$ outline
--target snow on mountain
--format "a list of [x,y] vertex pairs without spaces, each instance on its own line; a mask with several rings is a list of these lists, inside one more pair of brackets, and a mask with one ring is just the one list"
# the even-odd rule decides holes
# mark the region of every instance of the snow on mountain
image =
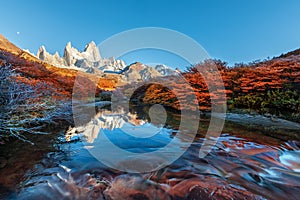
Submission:
[[79,68],[85,71],[94,71],[90,68],[96,68],[102,71],[106,69],[113,71],[118,71],[123,70],[126,66],[125,62],[121,60],[117,60],[114,58],[101,58],[99,50],[95,43],[93,41],[86,45],[84,51],[80,51],[73,47],[72,48],[71,42],[68,42],[64,50],[63,58],[62,56],[61,58],[57,52],[53,55],[47,52],[45,47],[43,46],[40,47],[37,53],[37,57],[42,60],[48,63],[58,67],[62,67]]
[[162,76],[177,75],[178,72],[164,65],[158,65],[154,67],[151,67],[138,62],[127,66],[123,60],[118,60],[113,57],[109,58],[102,58],[98,48],[93,41],[86,45],[84,51],[80,51],[72,46],[71,42],[68,42],[64,50],[64,54],[61,58],[58,52],[53,55],[47,52],[45,46],[41,46],[38,50],[37,55],[38,58],[43,61],[58,67],[65,68],[75,69],[98,75],[109,74],[115,74],[119,75],[119,79],[125,82],[132,82],[145,81],[155,77]]
[[174,70],[165,65],[156,65],[155,68],[161,75],[166,76],[173,75],[177,75],[178,73],[177,71],[179,70]]

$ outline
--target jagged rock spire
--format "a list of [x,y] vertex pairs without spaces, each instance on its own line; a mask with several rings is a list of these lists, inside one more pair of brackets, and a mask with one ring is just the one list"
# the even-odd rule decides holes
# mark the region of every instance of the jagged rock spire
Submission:
[[47,52],[46,49],[44,45],[43,45],[38,49],[37,53],[37,57],[42,60],[45,60],[47,55],[46,56]]
[[90,68],[97,68],[98,70],[105,71],[105,70],[110,71],[119,71],[125,68],[126,66],[125,62],[121,60],[117,60],[113,58],[112,59],[106,58],[101,58],[99,50],[94,41],[92,41],[86,45],[84,51],[81,52],[72,46],[71,42],[67,43],[64,49],[63,57],[61,58],[57,52],[53,55],[46,52],[46,49],[43,45],[38,51],[37,56],[42,60],[51,64],[55,65],[59,67],[75,67],[80,68],[86,71],[87,70],[94,71]]
[[97,61],[101,60],[101,56],[99,50],[94,41],[91,41],[90,43],[85,46],[84,52],[89,53],[87,54],[91,55],[91,59],[96,62]]

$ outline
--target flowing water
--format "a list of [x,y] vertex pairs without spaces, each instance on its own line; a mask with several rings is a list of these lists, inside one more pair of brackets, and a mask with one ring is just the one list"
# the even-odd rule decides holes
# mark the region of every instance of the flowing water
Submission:
[[[102,109],[92,121],[72,129],[67,132],[45,137],[48,142],[35,141],[37,147],[15,144],[14,149],[14,160],[8,154],[4,156],[6,160],[2,165],[0,183],[2,198],[7,199],[144,199],[290,199],[299,199],[300,193],[300,141],[285,141],[266,136],[259,133],[248,131],[243,127],[237,125],[231,126],[227,124],[218,140],[206,157],[199,159],[199,150],[205,139],[200,135],[204,134],[210,119],[202,118],[200,122],[198,134],[189,148],[184,138],[175,137],[178,132],[178,124],[180,120],[180,114],[168,112],[168,121],[164,125],[152,121],[143,109],[137,109],[127,113],[123,111],[113,112]],[[125,170],[130,168],[134,165],[144,166],[155,165],[152,157],[144,157],[139,162],[129,157],[117,155],[113,148],[109,148],[108,143],[102,142],[105,137],[117,146],[128,152],[142,154],[156,151],[163,148],[174,140],[176,145],[172,145],[168,152],[171,157],[172,153],[184,149],[185,153],[171,164],[155,171],[142,173],[130,173],[110,168],[95,158],[99,153],[101,158],[111,157],[118,164],[113,165]],[[159,157],[164,159],[165,151]],[[91,149],[98,149],[94,153]]]

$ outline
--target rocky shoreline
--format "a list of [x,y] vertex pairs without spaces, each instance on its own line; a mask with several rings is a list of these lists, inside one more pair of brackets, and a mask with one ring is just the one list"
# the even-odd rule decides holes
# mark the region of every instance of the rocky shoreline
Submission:
[[[247,129],[260,131],[264,134],[271,136],[275,138],[286,140],[299,140],[300,138],[300,125],[299,123],[271,116],[270,117],[257,114],[234,113],[228,112],[230,113],[226,113],[226,117],[225,118],[226,122],[230,122],[232,123],[241,125],[247,128]],[[221,118],[224,114],[214,113],[211,117]]]

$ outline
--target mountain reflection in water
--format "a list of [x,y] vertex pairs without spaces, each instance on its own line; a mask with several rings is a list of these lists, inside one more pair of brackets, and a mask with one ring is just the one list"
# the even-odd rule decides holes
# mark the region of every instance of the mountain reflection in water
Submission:
[[[200,147],[204,140],[204,137],[196,137],[193,143],[181,157],[170,165],[160,170],[148,173],[134,174],[123,172],[107,167],[92,156],[86,148],[93,148],[102,134],[106,135],[114,144],[130,152],[151,152],[164,147],[176,136],[180,115],[168,112],[168,120],[165,125],[151,123],[144,110],[136,109],[135,112],[112,112],[108,110],[102,110],[87,124],[69,130],[66,135],[59,138],[60,142],[56,145],[57,151],[51,152],[38,164],[33,169],[28,171],[15,198],[24,199],[296,199],[300,196],[300,145],[298,141],[275,141],[269,137],[262,137],[261,143],[255,138],[248,137],[242,128],[230,131],[234,133],[239,132],[239,137],[230,132],[222,134],[210,153],[204,159],[198,157]],[[175,138],[178,148],[186,146],[184,139]],[[145,134],[145,137],[134,138],[135,134]],[[240,137],[241,133],[245,133],[245,137]],[[110,149],[106,149],[104,153],[109,153]],[[200,121],[200,128],[203,129]],[[149,161],[145,158],[145,163]]]

